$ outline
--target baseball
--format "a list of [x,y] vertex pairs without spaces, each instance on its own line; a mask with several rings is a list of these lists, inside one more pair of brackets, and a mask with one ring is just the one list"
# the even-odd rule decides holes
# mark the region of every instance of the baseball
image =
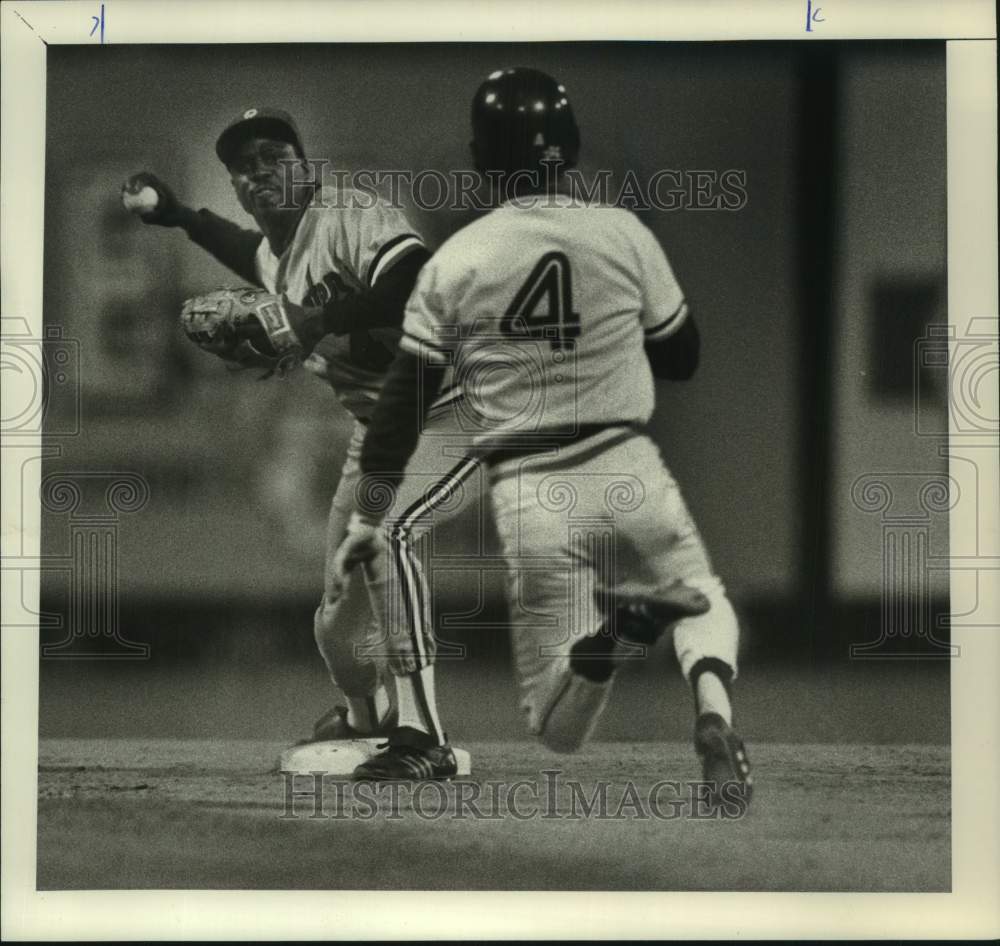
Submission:
[[132,213],[142,215],[152,212],[156,208],[158,201],[158,195],[155,189],[147,185],[135,193],[125,190],[122,195],[122,202],[125,208]]

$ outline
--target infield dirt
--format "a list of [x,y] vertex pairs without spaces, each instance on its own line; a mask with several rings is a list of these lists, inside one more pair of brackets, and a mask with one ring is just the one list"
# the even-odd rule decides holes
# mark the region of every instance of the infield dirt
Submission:
[[[697,780],[697,763],[687,743],[597,743],[570,757],[556,756],[529,742],[465,742],[472,755],[475,784],[525,782],[515,805],[520,815],[478,819],[456,807],[459,781],[414,798],[409,791],[379,796],[379,806],[338,805],[329,785],[318,818],[311,798],[298,799],[289,818],[284,777],[271,771],[283,743],[239,740],[45,739],[40,743],[38,875],[39,889],[142,888],[620,890],[941,891],[950,889],[950,787],[948,747],[929,745],[758,744],[751,747],[758,780],[753,805],[744,817],[731,820],[654,816],[648,806],[649,791],[659,780]],[[573,781],[589,799],[601,781],[608,783],[609,817],[570,817]],[[562,783],[552,808],[544,800],[554,770]],[[634,784],[638,805],[620,807],[628,783]],[[484,794],[479,810],[496,812]]]

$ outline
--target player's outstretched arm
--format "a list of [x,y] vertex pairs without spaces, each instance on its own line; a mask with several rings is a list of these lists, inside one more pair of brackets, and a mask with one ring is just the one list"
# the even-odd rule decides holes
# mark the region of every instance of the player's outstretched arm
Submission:
[[122,187],[122,203],[145,224],[182,228],[193,241],[250,284],[261,285],[255,266],[255,255],[263,237],[261,233],[244,229],[204,208],[197,211],[180,202],[167,184],[149,172],[140,172],[131,176]]
[[687,380],[692,377],[698,366],[700,354],[700,335],[692,315],[689,313],[677,331],[663,340],[646,341],[645,349],[654,377],[670,380]]

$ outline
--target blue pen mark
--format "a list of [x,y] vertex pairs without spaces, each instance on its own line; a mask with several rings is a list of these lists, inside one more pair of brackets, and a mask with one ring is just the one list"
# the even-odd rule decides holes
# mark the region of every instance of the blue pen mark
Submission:
[[93,26],[89,35],[92,37],[96,31],[100,28],[100,43],[104,44],[105,24],[105,7],[103,2],[100,7],[100,16],[90,16],[93,22]]
[[813,10],[812,0],[807,0],[806,32],[812,32],[813,28],[812,24],[825,22],[825,19],[819,15],[822,8],[818,6]]

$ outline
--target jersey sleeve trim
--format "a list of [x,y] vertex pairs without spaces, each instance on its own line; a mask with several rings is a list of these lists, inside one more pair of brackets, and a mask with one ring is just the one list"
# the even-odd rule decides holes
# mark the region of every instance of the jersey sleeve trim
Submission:
[[661,341],[671,336],[679,329],[686,319],[689,311],[686,301],[683,301],[674,313],[657,325],[645,331],[645,342],[652,342]]
[[377,279],[402,258],[415,249],[425,247],[419,235],[411,233],[398,235],[381,246],[370,263],[366,283],[369,289],[373,286]]
[[425,360],[427,363],[440,366],[450,366],[453,360],[452,353],[447,349],[404,331],[399,343],[399,347],[406,352]]

